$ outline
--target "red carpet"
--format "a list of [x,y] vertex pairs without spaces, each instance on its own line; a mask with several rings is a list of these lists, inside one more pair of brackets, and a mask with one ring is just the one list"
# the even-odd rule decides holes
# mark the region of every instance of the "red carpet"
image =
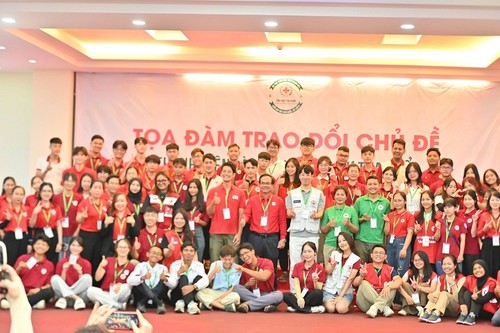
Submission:
[[[474,326],[456,325],[452,319],[446,317],[442,323],[436,324],[419,323],[416,317],[401,317],[396,315],[390,318],[379,317],[372,319],[361,313],[356,312],[345,315],[329,314],[307,314],[287,313],[285,304],[281,304],[277,312],[269,314],[259,312],[245,314],[237,313],[226,313],[218,311],[204,311],[199,315],[177,314],[173,312],[173,307],[168,307],[166,315],[158,315],[153,312],[144,315],[153,324],[155,332],[183,333],[200,332],[214,333],[227,332],[244,332],[248,333],[277,332],[306,332],[317,333],[334,331],[349,333],[362,332],[407,333],[419,333],[426,330],[434,333],[443,332],[451,332],[455,333],[466,332],[471,333],[492,332],[498,329],[491,326],[488,321],[481,320]],[[45,310],[33,310],[32,319],[36,333],[71,333],[78,327],[84,325],[91,310],[79,311],[49,308]],[[0,333],[8,333],[10,320],[8,311],[0,309]]]

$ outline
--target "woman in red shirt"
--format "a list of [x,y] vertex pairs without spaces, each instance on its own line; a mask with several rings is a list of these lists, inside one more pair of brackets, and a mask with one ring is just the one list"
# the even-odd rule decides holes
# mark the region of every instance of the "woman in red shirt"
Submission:
[[480,249],[479,239],[477,236],[477,231],[478,221],[481,211],[478,205],[478,198],[475,191],[471,190],[466,190],[463,194],[463,200],[464,208],[458,212],[458,217],[463,219],[466,232],[466,236],[464,254],[464,259],[462,267],[464,275],[472,275],[472,265],[475,260],[479,259]]
[[35,237],[39,234],[44,233],[49,239],[50,247],[46,254],[47,259],[56,265],[58,260],[58,254],[62,249],[63,234],[62,225],[62,214],[60,208],[52,202],[54,194],[52,184],[43,182],[40,186],[39,193],[39,201],[32,211],[32,212],[29,222],[29,226],[33,228],[34,236]]
[[[168,269],[172,263],[177,260],[181,259],[181,247],[184,242],[189,242],[194,243],[194,239],[193,234],[189,226],[189,221],[187,213],[183,208],[181,208],[175,211],[173,221],[173,228],[166,232],[165,236],[168,247],[165,251],[166,251],[165,258],[165,265]],[[196,257],[192,260],[198,260]]]
[[322,289],[326,279],[325,269],[314,260],[317,253],[316,245],[312,242],[307,241],[302,245],[302,257],[303,261],[296,264],[293,269],[292,276],[294,283],[294,293],[289,292],[283,293],[283,300],[288,306],[288,312],[314,313],[322,313],[326,311],[323,305],[323,294]]
[[205,239],[202,228],[207,226],[209,219],[208,215],[206,211],[206,207],[202,190],[202,185],[200,179],[193,178],[188,183],[188,189],[186,192],[183,206],[188,215],[189,221],[189,227],[193,232],[194,230],[197,249],[198,260],[203,263],[203,255],[205,247]]
[[104,191],[104,183],[98,180],[94,180],[91,185],[90,190],[90,196],[79,203],[76,219],[80,226],[80,230],[79,234],[84,240],[85,247],[82,253],[82,257],[90,261],[92,265],[93,275],[101,260],[101,253],[102,241],[99,232],[102,228],[104,219],[105,219],[108,208],[107,204],[101,197]]
[[44,182],[43,178],[40,176],[34,176],[31,180],[31,186],[34,191],[34,194],[27,196],[25,200],[25,206],[26,206],[28,210],[32,210],[36,205],[38,202],[38,193],[40,185]]
[[480,215],[477,230],[477,236],[481,238],[483,242],[480,254],[481,259],[485,261],[491,277],[495,278],[500,266],[500,192],[495,191],[491,195],[487,203],[486,211]]
[[6,202],[9,203],[11,202],[11,198],[13,189],[16,185],[16,180],[12,177],[9,176],[4,178],[2,186],[2,192],[0,198],[0,205]]
[[7,263],[13,267],[19,257],[27,253],[28,239],[27,231],[28,223],[28,209],[23,205],[23,201],[25,194],[24,188],[20,186],[15,186],[12,192],[11,203],[4,202],[0,207],[0,227],[5,233],[3,240],[8,250],[7,253]]
[[434,236],[436,232],[436,227],[435,225],[437,221],[442,219],[442,213],[435,210],[434,199],[434,194],[430,191],[425,191],[421,193],[420,204],[420,211],[416,214],[415,225],[415,232],[416,236],[414,244],[414,254],[419,251],[423,251],[427,253],[432,267],[435,271],[437,244],[437,242]]
[[393,195],[397,190],[393,183],[397,177],[396,170],[393,166],[387,166],[383,171],[382,178],[382,182],[380,190],[380,193],[392,203],[392,199]]

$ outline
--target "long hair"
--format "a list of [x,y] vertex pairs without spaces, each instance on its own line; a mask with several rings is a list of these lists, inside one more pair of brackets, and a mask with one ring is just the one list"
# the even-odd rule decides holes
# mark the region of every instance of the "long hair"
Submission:
[[[206,210],[206,205],[204,200],[203,191],[202,185],[200,180],[195,178],[194,178],[189,181],[187,185],[187,189],[185,195],[185,199],[183,204],[184,208],[187,212],[192,210],[196,207],[197,210],[201,213],[205,212]],[[189,188],[191,184],[195,184],[198,190],[196,197],[195,203],[195,207],[193,205],[193,197],[189,192]]]
[[[294,188],[300,187],[301,183],[300,179],[299,178],[299,174],[300,164],[297,158],[293,157],[286,161],[285,167],[285,171],[284,175],[285,181],[283,185],[285,187],[289,187],[293,184]],[[286,171],[286,167],[289,163],[293,163],[296,169],[293,180],[291,180],[287,172]]]
[[[424,263],[423,272],[422,282],[429,282],[431,276],[433,271],[427,253],[423,251],[418,251],[413,255],[413,259],[418,255],[423,262]],[[415,266],[413,260],[412,263],[410,270],[411,270],[411,277],[418,278],[420,275],[419,271]]]

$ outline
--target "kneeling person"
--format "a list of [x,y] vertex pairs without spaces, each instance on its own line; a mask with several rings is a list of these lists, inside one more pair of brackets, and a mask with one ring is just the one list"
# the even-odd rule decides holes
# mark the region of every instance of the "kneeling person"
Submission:
[[240,302],[240,296],[234,291],[234,286],[238,285],[242,274],[235,269],[234,259],[236,252],[232,246],[226,245],[221,248],[220,255],[220,260],[212,263],[209,271],[208,278],[212,284],[212,288],[206,288],[201,290],[197,293],[196,298],[204,306],[209,309],[215,308],[230,312],[236,312],[236,307]]

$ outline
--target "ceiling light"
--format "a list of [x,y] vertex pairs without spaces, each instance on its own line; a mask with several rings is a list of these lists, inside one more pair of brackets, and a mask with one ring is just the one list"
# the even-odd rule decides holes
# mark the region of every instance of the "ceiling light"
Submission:
[[16,22],[17,21],[13,18],[8,17],[4,17],[3,19],[2,17],[2,21],[5,23],[12,24]]
[[0,50],[4,50],[7,48],[5,46],[1,45],[0,46]]
[[265,24],[266,27],[270,27],[273,28],[278,26],[278,23],[274,21],[266,21]]
[[36,60],[32,59],[31,59],[27,61],[31,64],[35,64],[38,62]]
[[402,24],[400,27],[405,30],[411,30],[415,28],[416,27],[412,24]]
[[132,21],[133,24],[137,26],[143,26],[147,23],[145,21],[141,20],[136,20]]

